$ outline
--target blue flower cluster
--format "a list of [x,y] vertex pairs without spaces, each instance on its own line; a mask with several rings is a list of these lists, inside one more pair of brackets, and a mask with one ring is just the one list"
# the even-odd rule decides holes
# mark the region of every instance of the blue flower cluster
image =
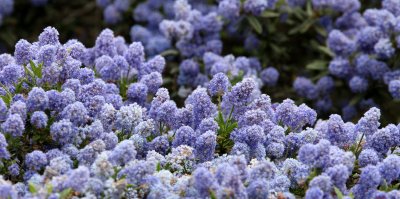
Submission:
[[[381,109],[371,107],[358,122],[347,122],[339,115],[333,114],[327,119],[318,119],[317,112],[305,104],[297,105],[292,99],[286,99],[281,102],[272,102],[270,96],[262,92],[263,85],[275,86],[280,74],[272,67],[261,70],[256,59],[230,55],[222,56],[212,52],[205,52],[201,60],[190,58],[181,63],[178,84],[195,89],[187,94],[182,106],[174,101],[169,90],[163,87],[162,74],[167,62],[162,55],[146,56],[145,47],[139,42],[127,43],[108,28],[101,32],[93,47],[86,47],[77,40],[70,40],[63,44],[59,40],[59,33],[55,28],[47,27],[39,36],[38,41],[30,43],[22,38],[16,45],[14,54],[0,54],[0,80],[2,97],[0,101],[1,130],[0,137],[0,157],[2,162],[0,184],[0,198],[100,198],[293,198],[400,198],[398,188],[400,184],[400,125],[392,124],[380,126]],[[306,79],[298,77],[296,85],[309,85],[310,89],[302,89],[305,94],[315,87]],[[323,78],[319,87],[333,87],[332,80]],[[255,1],[246,5],[254,9],[264,6]],[[264,74],[259,79],[258,72]]]
[[14,6],[14,0],[1,0],[0,3],[0,25],[1,25],[5,17],[9,15],[13,12]]

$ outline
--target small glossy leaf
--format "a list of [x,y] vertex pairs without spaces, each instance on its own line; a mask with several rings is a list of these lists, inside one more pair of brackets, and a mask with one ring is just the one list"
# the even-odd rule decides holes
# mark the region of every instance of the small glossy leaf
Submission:
[[334,190],[336,195],[338,199],[343,199],[343,193],[336,187],[334,187]]
[[29,183],[28,186],[30,193],[37,193],[37,191],[35,185],[33,183]]
[[72,189],[70,188],[64,190],[60,193],[59,198],[61,199],[65,199],[69,198],[72,193]]
[[264,31],[263,30],[262,26],[258,19],[252,16],[248,16],[247,19],[249,22],[252,28],[259,34],[260,34]]
[[264,11],[261,16],[266,18],[270,18],[279,17],[279,13],[277,13],[272,11],[266,10],[268,11]]
[[323,60],[316,60],[312,62],[307,65],[306,68],[312,70],[325,70],[327,67],[327,62]]

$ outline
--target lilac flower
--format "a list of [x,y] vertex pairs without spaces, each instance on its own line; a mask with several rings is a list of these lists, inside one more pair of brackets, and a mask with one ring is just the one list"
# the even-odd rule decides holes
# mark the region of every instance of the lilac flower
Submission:
[[388,155],[382,162],[379,166],[379,168],[382,178],[386,180],[387,181],[385,182],[390,184],[391,182],[396,180],[399,179],[400,173],[400,157],[397,155],[395,155],[391,154],[393,155]]
[[168,150],[170,145],[167,137],[165,136],[158,136],[149,143],[149,147],[151,150],[155,150],[157,152],[161,154],[166,154],[167,150]]
[[212,190],[213,191],[216,187],[216,182],[213,175],[205,168],[203,167],[199,167],[193,172],[194,186],[195,188],[198,192],[201,197],[209,197]]
[[234,19],[240,16],[240,6],[241,2],[238,0],[222,0],[224,1],[220,1],[218,5],[218,13],[228,19]]
[[87,110],[83,104],[84,103],[79,102],[75,102],[75,103],[70,104],[64,108],[62,112],[61,113],[61,118],[67,120],[71,121],[74,125],[79,126],[85,124],[88,116],[88,114]]
[[351,134],[353,133],[352,128],[348,128],[350,127],[344,123],[342,119],[339,115],[334,114],[332,115],[331,115],[327,123],[327,129],[326,136],[329,141],[334,144],[338,146],[344,146],[350,144],[354,141],[353,138],[354,136]]
[[213,96],[222,96],[228,89],[230,85],[230,83],[227,76],[225,74],[221,73],[218,73],[214,75],[209,84],[208,89],[208,90],[212,97]]
[[305,199],[322,199],[324,195],[324,192],[318,187],[311,187],[313,188],[309,188],[306,192]]
[[349,61],[346,59],[340,58],[336,58],[332,60],[329,65],[329,70],[330,74],[331,74],[340,78],[347,78],[350,73],[351,67]]
[[47,125],[48,120],[48,116],[42,111],[37,111],[33,113],[30,120],[31,124],[36,128],[41,129],[45,128]]
[[121,21],[122,17],[120,12],[117,8],[116,6],[112,5],[108,5],[104,10],[104,14],[103,12],[104,17],[104,21],[109,24],[115,24]]
[[18,164],[16,163],[14,163],[8,167],[8,170],[11,176],[16,177],[20,174],[20,169]]
[[324,193],[330,193],[333,187],[331,179],[329,176],[323,174],[318,176],[317,176],[312,179],[309,184],[310,187],[317,187],[321,189]]
[[44,111],[48,106],[49,101],[48,97],[45,92],[42,88],[35,87],[29,92],[27,100],[27,108],[29,112],[40,111]]
[[368,27],[362,28],[357,38],[357,40],[356,42],[358,46],[362,51],[367,52],[371,52],[373,49],[375,44],[383,37],[384,33],[377,27],[366,26]]
[[213,115],[216,110],[216,106],[211,102],[211,100],[206,91],[206,89],[202,88],[197,88],[197,89],[193,91],[191,95],[187,98],[186,104],[189,104],[193,105],[193,114],[194,118],[193,119],[193,123],[194,127],[197,127],[204,118],[207,118]]
[[214,119],[215,118],[209,117],[211,118],[207,118],[203,119],[199,125],[198,129],[197,130],[202,134],[208,131],[212,131],[215,132],[217,131],[219,127],[217,123]]
[[194,131],[191,127],[187,126],[181,126],[175,133],[175,137],[172,143],[173,148],[174,147],[177,147],[181,145],[194,146],[196,141],[196,135]]
[[140,76],[151,74],[153,72],[155,72],[162,73],[165,67],[166,63],[166,62],[165,58],[159,55],[158,55],[154,57],[141,65],[139,69]]
[[272,87],[276,85],[279,78],[279,72],[273,67],[269,67],[260,72],[260,77],[261,79],[265,85]]
[[142,108],[138,105],[134,103],[128,106],[124,106],[117,112],[115,118],[116,116],[115,124],[116,128],[122,131],[122,132],[130,134],[133,131],[134,127],[138,125],[142,120]]
[[126,60],[132,68],[139,69],[139,68],[141,64],[144,60],[144,48],[142,44],[138,42],[133,42],[124,54],[124,56]]
[[229,102],[237,106],[242,106],[251,100],[251,96],[253,92],[256,87],[256,85],[253,79],[247,78],[245,78],[239,83],[232,87],[232,88],[231,92],[227,93],[226,98],[227,96],[226,100],[229,100]]
[[25,126],[24,122],[19,114],[12,114],[11,116],[10,114],[4,123],[2,123],[1,127],[5,134],[6,133],[7,133],[14,137],[18,137],[22,136],[25,130]]
[[301,96],[305,97],[309,99],[316,99],[318,96],[317,87],[308,79],[304,77],[297,77],[293,84],[293,87],[296,92]]
[[70,121],[63,119],[65,120],[61,120],[52,124],[50,128],[50,133],[53,139],[61,144],[67,144],[73,142],[75,137],[77,134],[78,133],[76,128]]
[[32,169],[37,171],[44,167],[48,162],[46,155],[41,151],[37,150],[36,150],[32,152],[27,154],[25,158],[25,164],[27,168]]
[[175,119],[171,116],[174,116],[177,110],[177,108],[175,102],[171,100],[168,100],[160,105],[160,107],[158,107],[156,119],[159,121],[164,123],[170,126],[173,126],[174,120]]
[[135,102],[143,106],[147,99],[148,88],[145,84],[141,83],[133,83],[130,85],[129,86],[126,94],[128,99],[133,102]]
[[380,183],[381,179],[381,175],[377,166],[369,165],[365,167],[362,170],[359,181],[360,186],[368,189],[372,188],[376,188]]
[[400,8],[399,10],[400,3],[398,1],[394,0],[383,0],[382,3],[382,7],[387,10],[391,12],[393,15],[398,16],[400,15]]
[[117,165],[124,165],[128,163],[130,161],[134,159],[135,159],[136,155],[137,151],[136,153],[135,147],[133,141],[129,140],[125,140],[121,142],[114,148],[109,157],[109,160],[113,163]]
[[96,120],[89,125],[85,126],[86,127],[82,130],[85,132],[87,138],[92,139],[90,140],[95,140],[101,138],[101,137],[104,132],[103,126],[99,120]]
[[328,45],[331,50],[337,55],[347,56],[351,54],[355,49],[355,42],[350,39],[344,34],[339,30],[333,30],[329,33],[328,40]]
[[21,118],[24,122],[27,117],[27,109],[26,105],[23,101],[17,100],[19,101],[14,102],[10,107],[8,111],[8,115],[15,114],[21,115],[20,116]]
[[257,179],[257,180],[250,182],[249,186],[246,189],[247,194],[249,198],[266,198],[270,197],[269,188],[269,184],[267,180],[261,179]]
[[116,47],[114,41],[114,32],[109,29],[104,29],[96,39],[95,50],[96,57],[99,57],[103,55],[107,55],[111,57],[112,57],[117,54],[116,49]]
[[31,51],[31,44],[27,41],[23,39],[20,39],[15,46],[15,50],[14,54],[16,63],[21,65],[25,65],[29,63],[30,60],[32,60],[34,55],[33,54]]
[[399,140],[398,136],[400,135],[399,130],[395,125],[391,124],[386,127],[381,129],[380,129],[372,135],[367,144],[374,149],[381,155],[386,154],[390,147],[399,145]]
[[365,113],[363,117],[359,120],[355,127],[355,130],[366,135],[366,136],[370,136],[375,133],[378,129],[380,125],[379,119],[380,121],[381,114],[380,110],[377,108],[373,107]]
[[23,68],[19,65],[13,64],[11,64],[4,67],[0,74],[0,82],[5,85],[10,86],[17,83],[19,79],[23,77],[24,73],[24,72]]
[[10,154],[7,149],[8,144],[4,135],[5,134],[0,133],[0,158],[8,159],[10,156]]
[[109,131],[113,129],[115,123],[116,111],[114,107],[110,104],[106,104],[108,103],[104,104],[101,110],[99,116],[98,114],[98,119],[100,120],[103,125],[103,128],[107,131]]
[[350,172],[348,170],[346,166],[342,165],[336,165],[327,169],[326,173],[330,178],[332,182],[332,184],[338,188],[343,192],[347,191],[346,190],[346,182],[350,176]]
[[365,78],[358,76],[353,76],[350,80],[349,82],[349,86],[352,91],[352,92],[357,93],[361,93],[365,92],[368,88],[368,82]]
[[41,47],[39,52],[38,53],[38,59],[39,63],[43,63],[43,66],[49,66],[55,61],[56,55],[56,46],[52,45],[45,45]]
[[400,80],[392,80],[391,82],[390,80],[389,87],[389,91],[393,98],[396,99],[400,99]]
[[361,166],[359,167],[364,167],[368,165],[376,165],[379,161],[380,160],[378,155],[375,150],[371,149],[363,149],[359,155],[358,160],[358,164]]
[[49,45],[59,45],[59,34],[57,30],[53,27],[46,27],[43,31],[39,36],[39,44],[40,46]]
[[140,79],[140,83],[142,83],[147,86],[149,94],[150,93],[156,93],[158,89],[162,84],[163,82],[161,74],[158,72],[152,72],[151,74],[145,75]]
[[70,171],[67,176],[68,176],[65,182],[64,186],[68,188],[72,188],[74,190],[78,192],[82,192],[83,191],[85,186],[88,181],[90,174],[90,172],[88,168],[84,166],[79,166],[79,167],[75,169]]
[[375,52],[378,56],[379,57],[383,59],[387,59],[391,58],[394,54],[395,52],[395,48],[393,48],[391,41],[388,39],[381,39],[375,44],[374,49]]
[[195,155],[197,159],[199,159],[200,162],[210,161],[214,156],[216,145],[216,141],[217,137],[215,133],[212,131],[207,131],[198,137],[195,144]]
[[84,111],[85,110],[87,110],[89,116],[93,117],[97,116],[103,106],[106,102],[105,98],[103,96],[97,95],[96,95],[84,103],[85,107]]
[[264,0],[246,0],[243,5],[245,11],[248,12],[252,13],[254,15],[260,15],[263,11],[269,7],[270,7],[269,2],[270,1]]

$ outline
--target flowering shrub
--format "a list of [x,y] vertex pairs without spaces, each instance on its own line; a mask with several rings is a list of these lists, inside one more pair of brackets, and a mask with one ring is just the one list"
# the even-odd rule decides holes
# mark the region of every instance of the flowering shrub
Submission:
[[[126,12],[131,11],[135,22],[131,29],[131,44],[109,28],[102,30],[90,46],[75,38],[63,42],[58,29],[50,26],[44,29],[34,41],[22,39],[15,43],[14,52],[0,55],[0,198],[262,198],[357,198],[400,198],[400,125],[396,124],[398,116],[390,116],[397,108],[396,101],[400,96],[400,81],[397,69],[400,15],[400,1],[384,0],[378,6],[376,2],[362,4],[357,0],[244,0],[221,0],[217,2],[176,0],[159,1],[97,0],[96,5],[104,9],[104,21],[117,27],[122,22]],[[0,1],[0,16],[14,6],[2,6]],[[43,5],[48,1],[31,1],[35,5]]]

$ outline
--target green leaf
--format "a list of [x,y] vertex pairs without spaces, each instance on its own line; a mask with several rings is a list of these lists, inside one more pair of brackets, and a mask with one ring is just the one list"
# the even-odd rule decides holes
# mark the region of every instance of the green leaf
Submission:
[[313,11],[311,3],[311,1],[307,1],[306,10],[307,15],[310,17],[313,15]]
[[343,193],[336,187],[334,187],[334,190],[336,195],[338,199],[343,199]]
[[386,181],[387,180],[383,180],[383,184],[381,185],[380,190],[387,192],[389,189],[388,185]]
[[263,30],[262,26],[258,19],[252,16],[248,16],[247,19],[251,26],[258,34],[262,34]]
[[53,185],[49,184],[47,184],[47,193],[50,194],[53,192]]
[[309,19],[305,21],[301,24],[295,27],[289,31],[289,35],[292,35],[298,33],[305,33],[315,22],[315,20],[313,19]]
[[216,195],[215,195],[214,191],[210,190],[210,198],[213,199],[217,199]]
[[29,183],[28,186],[30,193],[37,193],[37,191],[35,185],[33,183]]
[[177,50],[173,49],[169,49],[165,51],[164,51],[161,53],[159,54],[162,56],[179,55],[179,52]]
[[353,192],[350,192],[348,196],[353,199],[354,199],[354,195]]
[[333,52],[328,48],[324,46],[319,46],[317,47],[318,49],[319,50],[327,55],[331,57],[334,57],[335,56]]
[[161,164],[159,163],[157,163],[157,166],[156,171],[158,171],[162,170]]
[[2,100],[6,103],[7,106],[9,106],[12,100],[9,96],[8,98],[8,95],[3,95],[5,96],[1,96]]
[[36,77],[41,78],[42,78],[42,72],[43,64],[39,64],[35,70],[34,73],[36,76]]
[[349,105],[354,105],[358,103],[363,97],[362,95],[357,95],[355,96],[350,100]]
[[264,11],[261,15],[261,17],[269,18],[273,18],[281,16],[279,15],[281,14],[268,10],[266,11]]
[[327,66],[327,61],[323,60],[316,60],[312,62],[307,65],[306,68],[312,70],[325,70]]
[[64,190],[60,193],[59,198],[62,199],[66,199],[72,194],[72,190],[73,189],[69,188]]

